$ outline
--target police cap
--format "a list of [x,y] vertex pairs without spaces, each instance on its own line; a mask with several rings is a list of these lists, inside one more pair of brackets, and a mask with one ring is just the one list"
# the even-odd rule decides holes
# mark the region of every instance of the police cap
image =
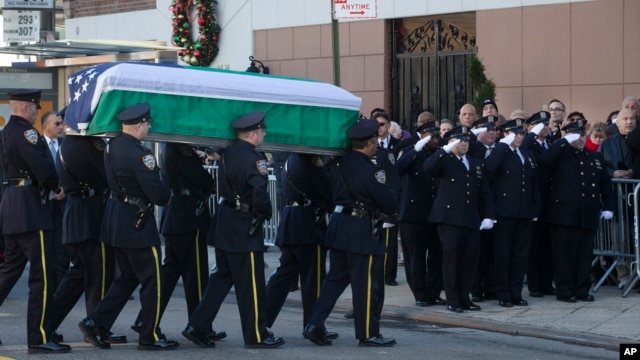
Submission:
[[567,133],[573,133],[584,134],[586,131],[585,126],[587,121],[583,119],[579,119],[563,127],[561,130],[566,132]]
[[347,132],[348,137],[353,140],[367,140],[378,136],[378,131],[379,125],[377,121],[372,119],[364,119],[359,121],[349,128]]
[[246,132],[259,129],[267,129],[266,125],[264,121],[265,117],[265,112],[261,110],[257,111],[251,112],[239,118],[232,122],[232,127],[237,131],[242,132]]
[[40,103],[41,95],[41,90],[33,89],[15,89],[8,92],[10,100],[29,102],[36,104],[37,108],[41,109]]
[[468,141],[470,140],[469,129],[467,126],[462,125],[456,127],[445,133],[443,138],[447,141],[453,138],[458,139],[464,141]]
[[416,130],[417,132],[422,134],[428,132],[434,135],[435,135],[439,134],[439,130],[440,122],[436,120],[430,120],[419,126]]
[[520,118],[509,120],[502,124],[501,129],[504,133],[508,132],[519,133],[523,133],[524,131],[523,125],[525,121],[526,120]]
[[144,122],[151,122],[150,109],[149,104],[145,103],[140,103],[126,108],[120,112],[116,116],[117,120],[121,121],[123,125],[133,125]]
[[535,125],[539,123],[543,123],[548,124],[548,123],[550,119],[550,112],[546,111],[540,111],[533,114],[526,120],[526,124]]
[[498,116],[488,115],[477,120],[472,123],[472,127],[475,128],[480,128],[484,127],[488,129],[488,130],[492,130],[496,128],[496,124],[498,121]]

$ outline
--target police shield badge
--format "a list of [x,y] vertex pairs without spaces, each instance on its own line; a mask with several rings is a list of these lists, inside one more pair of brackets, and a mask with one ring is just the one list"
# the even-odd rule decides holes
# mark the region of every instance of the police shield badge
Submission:
[[260,174],[264,176],[266,176],[268,175],[267,166],[267,161],[265,160],[260,160],[256,162],[256,167]]
[[27,141],[35,145],[38,141],[38,134],[36,130],[35,129],[31,129],[24,132],[24,136]]
[[147,154],[142,157],[142,161],[145,166],[146,167],[150,170],[154,170],[156,165],[156,161],[154,156],[151,154]]
[[396,159],[393,153],[389,152],[388,154],[388,158],[392,165],[395,165],[395,161]]
[[384,170],[380,170],[376,172],[375,172],[374,176],[379,183],[385,184],[386,182],[386,174]]

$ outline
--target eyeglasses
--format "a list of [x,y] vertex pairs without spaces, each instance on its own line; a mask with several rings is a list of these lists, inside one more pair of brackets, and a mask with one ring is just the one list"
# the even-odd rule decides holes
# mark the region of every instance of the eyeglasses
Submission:
[[580,120],[584,121],[584,119],[577,117],[579,118],[568,118],[567,121],[570,122],[580,121]]
[[385,126],[391,123],[383,122],[379,122],[378,124],[380,127]]
[[549,110],[548,108],[549,112],[564,112],[565,110],[561,108],[549,108]]
[[63,122],[58,121],[54,123],[55,126],[59,126],[63,125]]

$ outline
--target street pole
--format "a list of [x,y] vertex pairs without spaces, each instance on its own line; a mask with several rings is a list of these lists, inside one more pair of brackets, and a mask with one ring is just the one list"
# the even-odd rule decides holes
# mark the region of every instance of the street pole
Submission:
[[335,17],[335,13],[333,7],[334,3],[332,2],[335,0],[331,0],[331,11],[332,39],[333,61],[334,85],[340,86],[340,63],[339,40],[339,25],[337,20]]

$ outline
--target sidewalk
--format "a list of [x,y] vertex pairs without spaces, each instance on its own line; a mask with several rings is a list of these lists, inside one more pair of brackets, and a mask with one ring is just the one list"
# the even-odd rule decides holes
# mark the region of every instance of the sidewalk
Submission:
[[[516,335],[530,336],[610,349],[618,351],[620,343],[640,343],[640,294],[635,291],[630,292],[627,298],[622,298],[622,291],[616,287],[608,286],[601,286],[596,293],[590,292],[595,298],[594,302],[565,303],[556,300],[555,296],[546,295],[541,298],[530,298],[525,286],[522,297],[530,303],[528,307],[501,308],[496,300],[490,300],[477,304],[482,307],[482,311],[457,314],[447,311],[445,306],[418,307],[405,280],[404,267],[398,266],[398,286],[386,286],[385,304],[383,310],[383,317],[395,317],[446,325],[457,326],[492,331]],[[265,255],[265,262],[269,267],[264,270],[267,277],[278,267],[279,250],[271,247]],[[336,309],[348,310],[352,309],[350,287],[343,294],[336,304]],[[291,292],[287,301],[300,302],[299,292]]]

